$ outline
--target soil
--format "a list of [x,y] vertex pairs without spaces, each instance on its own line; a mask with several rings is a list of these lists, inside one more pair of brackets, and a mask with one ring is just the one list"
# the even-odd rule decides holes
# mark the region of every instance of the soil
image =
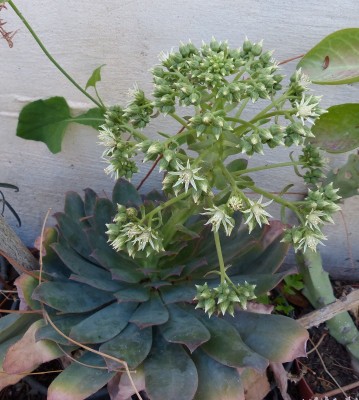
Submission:
[[[298,359],[295,363],[291,363],[286,366],[290,380],[288,392],[292,400],[309,400],[309,397],[305,398],[305,394],[299,392],[300,380],[305,380],[319,400],[327,397],[331,400],[345,400],[349,397],[352,399],[359,398],[359,373],[353,369],[350,358],[345,348],[336,342],[329,334],[323,323],[318,327],[309,329],[310,337],[307,348],[308,357]],[[28,376],[15,385],[7,387],[0,392],[0,400],[46,400],[46,394],[47,388],[59,372],[52,372],[61,370],[61,365],[57,360],[43,365],[37,370],[35,375]],[[295,307],[293,317],[296,318],[311,311],[308,302],[298,292],[298,295],[286,298],[289,304]],[[337,297],[348,293],[359,285],[352,282],[335,281],[333,285]],[[0,284],[3,290],[11,290],[14,277],[12,272],[7,275],[6,281],[0,277]],[[2,298],[0,302],[1,309],[14,309],[16,298],[8,299]],[[273,390],[266,396],[265,400],[283,400],[273,381]],[[108,395],[103,391],[90,397],[89,400],[109,400]],[[359,327],[358,315],[353,313],[353,319]],[[143,398],[148,400],[147,396],[143,393]],[[279,286],[277,293],[282,291]]]

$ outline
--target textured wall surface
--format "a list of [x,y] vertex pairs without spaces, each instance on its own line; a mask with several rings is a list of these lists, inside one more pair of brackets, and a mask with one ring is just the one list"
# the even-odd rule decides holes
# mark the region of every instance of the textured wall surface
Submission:
[[[66,0],[59,2],[40,0],[20,1],[16,3],[55,58],[79,83],[85,84],[93,69],[105,63],[99,90],[107,104],[126,102],[127,90],[135,83],[146,90],[151,90],[149,69],[156,63],[161,50],[167,51],[190,38],[195,44],[210,40],[212,36],[220,40],[228,39],[233,46],[240,47],[246,35],[253,41],[264,39],[265,49],[275,49],[275,59],[282,60],[304,53],[326,35],[338,29],[358,26],[359,2],[350,0],[319,2],[315,1],[237,0],[184,0],[177,2],[166,0],[108,0],[101,2]],[[97,146],[96,131],[73,125],[64,140],[62,152],[53,156],[42,143],[25,141],[15,136],[17,117],[20,109],[30,100],[58,95],[68,98],[74,115],[90,105],[87,99],[70,84],[45,57],[24,26],[10,9],[1,13],[8,22],[6,26],[9,30],[20,29],[14,38],[14,47],[10,50],[4,41],[0,41],[0,182],[14,183],[20,187],[20,193],[6,192],[8,201],[15,207],[24,224],[19,230],[9,212],[5,215],[27,245],[31,245],[40,232],[44,217],[49,207],[54,212],[62,209],[65,192],[71,190],[81,191],[88,186],[99,192],[111,193],[112,180],[103,173],[104,164],[100,160],[102,149]],[[359,266],[359,202],[357,197],[347,202],[336,218],[337,226],[327,228],[329,240],[322,250],[328,267]],[[324,93],[323,105],[351,102],[359,102],[359,85],[351,85],[343,87],[314,87],[315,94]],[[289,171],[276,171],[258,176],[269,190],[281,190]],[[249,161],[254,165],[287,158],[286,149],[281,152]],[[347,157],[331,157],[331,165],[340,165]],[[284,72],[289,76],[296,63],[285,64]],[[158,175],[150,182],[159,188]],[[144,165],[141,170],[142,177],[149,166]],[[296,185],[296,192],[304,191],[302,186]],[[50,218],[47,224],[53,224],[54,220]],[[133,181],[140,181],[141,175]]]

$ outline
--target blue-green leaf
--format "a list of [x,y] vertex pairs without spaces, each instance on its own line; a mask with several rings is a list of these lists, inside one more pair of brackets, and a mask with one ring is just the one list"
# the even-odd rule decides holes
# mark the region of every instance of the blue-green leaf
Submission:
[[246,367],[250,367],[260,371],[265,371],[268,365],[268,361],[260,355],[256,353],[244,343],[240,335],[233,325],[223,319],[212,316],[210,319],[206,316],[202,316],[201,321],[207,328],[211,334],[211,338],[208,342],[204,343],[201,347],[206,353],[217,361],[225,365],[236,368]]
[[151,293],[150,300],[141,304],[134,313],[129,321],[135,324],[141,329],[145,327],[156,325],[160,325],[168,321],[169,315],[167,308],[163,303],[157,291]]
[[198,389],[193,400],[245,400],[244,392],[239,373],[237,369],[226,366],[218,362],[199,349],[198,349],[192,354],[192,358],[194,361],[197,369],[199,380]]
[[60,311],[72,313],[80,313],[90,311],[109,303],[114,300],[114,296],[110,293],[99,290],[94,290],[94,288],[80,283],[68,281],[58,282],[46,282],[41,284],[34,290],[32,298],[41,301],[50,306]]
[[[125,361],[128,365],[130,369],[133,369],[142,363],[149,353],[152,345],[152,328],[139,329],[135,324],[128,324],[126,328],[117,336],[100,346],[100,351],[104,353]],[[121,368],[121,364],[115,362],[115,361],[106,358],[106,364],[110,370]]]
[[160,326],[160,330],[163,336],[168,342],[185,344],[192,353],[198,346],[199,346],[210,339],[210,334],[207,328],[193,315],[188,313],[176,305],[172,304],[167,306],[170,316],[168,322]]
[[113,188],[112,201],[115,203],[121,204],[127,206],[139,206],[143,203],[141,198],[135,187],[127,181],[123,179],[119,179],[116,183],[114,189]]
[[152,400],[192,400],[197,389],[198,383],[198,377],[196,368],[193,362],[181,345],[168,343],[159,335],[155,335],[154,344],[150,354],[144,362],[144,367],[146,386],[146,391]]
[[120,333],[126,326],[137,305],[136,303],[130,303],[122,304],[114,303],[96,312],[73,327],[70,332],[70,337],[75,340],[82,343],[101,343],[111,339]]
[[[81,400],[85,399],[100,389],[115,376],[116,372],[110,372],[106,369],[99,369],[104,367],[105,364],[102,358],[90,352],[86,352],[80,358],[78,363],[74,362],[59,375],[55,379],[51,384],[48,390],[48,398],[54,400]],[[87,367],[86,365],[94,366],[92,367]]]

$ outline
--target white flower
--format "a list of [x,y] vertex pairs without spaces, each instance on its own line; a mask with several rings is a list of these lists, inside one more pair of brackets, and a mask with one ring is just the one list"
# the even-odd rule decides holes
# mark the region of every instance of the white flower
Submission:
[[295,73],[293,77],[297,85],[301,87],[304,91],[309,90],[309,86],[311,85],[311,81],[307,75],[303,73],[301,68],[299,68]]
[[263,197],[262,195],[258,201],[253,201],[249,199],[248,200],[250,204],[249,208],[245,210],[243,210],[243,213],[247,213],[249,214],[247,219],[245,222],[249,227],[249,233],[253,230],[257,222],[260,227],[264,224],[269,224],[267,216],[268,217],[272,217],[268,212],[264,210],[264,206],[265,207],[272,203],[273,199],[267,202],[262,204]]
[[300,102],[296,101],[295,104],[297,108],[297,112],[295,115],[300,118],[303,124],[304,124],[305,119],[306,120],[312,124],[314,124],[314,122],[311,117],[317,117],[326,112],[324,109],[320,109],[318,106],[320,100],[320,96],[305,96],[304,93]]
[[327,238],[319,231],[314,232],[312,231],[308,231],[303,235],[305,236],[301,239],[296,247],[296,251],[302,248],[304,253],[308,247],[310,249],[315,252],[316,252],[317,245],[320,244],[324,245],[321,240],[327,240]]
[[114,133],[110,128],[103,124],[100,128],[98,136],[100,142],[97,143],[106,147],[106,148],[102,156],[103,158],[108,156],[112,154],[116,148],[118,141],[118,139]]
[[196,168],[192,168],[188,159],[186,167],[181,164],[177,161],[177,172],[170,172],[167,174],[174,176],[178,176],[177,182],[173,185],[173,189],[177,187],[174,192],[177,194],[179,190],[178,186],[183,185],[186,193],[188,190],[190,185],[197,191],[196,181],[201,181],[205,180],[205,179],[195,174],[202,169],[200,167]]
[[211,208],[206,208],[204,209],[208,212],[200,213],[203,215],[207,215],[211,216],[211,217],[205,225],[212,224],[212,231],[218,232],[219,229],[222,224],[224,228],[227,236],[231,236],[230,235],[234,227],[234,219],[229,216],[225,211],[225,206],[214,206]]
[[333,219],[328,214],[321,211],[312,209],[310,213],[306,215],[306,220],[305,225],[312,229],[317,229],[319,224],[323,224],[325,222],[329,222],[334,223]]

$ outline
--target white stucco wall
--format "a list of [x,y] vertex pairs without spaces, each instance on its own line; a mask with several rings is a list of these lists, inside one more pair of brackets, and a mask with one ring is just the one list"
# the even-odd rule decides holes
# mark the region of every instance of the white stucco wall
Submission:
[[[150,68],[154,65],[161,50],[167,51],[190,38],[196,45],[215,37],[220,40],[228,39],[233,46],[240,46],[246,35],[253,41],[265,40],[265,49],[275,49],[275,58],[282,60],[304,53],[329,33],[342,28],[358,26],[359,2],[354,0],[301,1],[283,0],[184,0],[177,2],[166,0],[107,0],[103,2],[64,0],[60,2],[40,0],[20,1],[16,3],[55,58],[80,84],[85,84],[94,68],[105,63],[99,90],[107,104],[126,102],[126,91],[135,81],[139,86],[150,90]],[[49,97],[53,95],[65,96],[70,102],[75,113],[89,104],[87,99],[64,78],[45,57],[26,29],[12,11],[2,11],[2,17],[8,21],[7,29],[20,29],[14,39],[14,47],[10,50],[4,41],[0,41],[0,181],[20,186],[20,193],[6,192],[7,198],[21,216],[23,226],[16,230],[27,245],[31,245],[40,232],[42,221],[49,207],[58,212],[63,206],[64,192],[92,187],[96,191],[110,193],[113,182],[103,172],[104,165],[99,161],[102,149],[98,147],[95,131],[79,126],[72,125],[63,142],[63,152],[53,156],[42,143],[25,141],[15,136],[18,112],[29,99]],[[342,217],[338,214],[336,227],[328,229],[329,241],[323,252],[328,266],[350,266],[348,246],[352,249],[352,260],[359,269],[359,202],[357,196],[346,203],[343,214],[347,223],[346,235]],[[341,87],[315,87],[316,91],[324,93],[323,106],[348,102],[359,102],[359,85]],[[283,179],[288,172],[278,171],[261,175],[269,191],[283,188]],[[293,70],[295,63],[285,65],[284,70],[288,76]],[[286,150],[274,155],[272,159],[286,159]],[[331,158],[336,166],[347,157]],[[11,215],[7,212],[8,222],[17,225]],[[47,224],[53,224],[54,220],[50,219]],[[155,184],[159,188],[158,178]]]

